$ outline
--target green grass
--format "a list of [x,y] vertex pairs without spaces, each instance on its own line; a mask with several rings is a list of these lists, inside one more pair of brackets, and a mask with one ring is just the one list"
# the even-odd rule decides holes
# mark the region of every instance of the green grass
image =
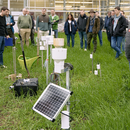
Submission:
[[[101,48],[98,41],[97,51],[94,55],[94,69],[96,69],[96,64],[100,63],[101,67],[101,71],[102,77],[96,76],[90,72],[92,69],[92,62],[90,58],[90,54],[93,49],[93,45],[91,42],[91,51],[84,52],[84,50],[80,49],[80,42],[78,34],[76,34],[75,39],[75,44],[74,48],[66,46],[66,37],[63,33],[59,33],[59,37],[65,38],[65,48],[67,48],[67,59],[64,61],[71,63],[74,67],[74,71],[71,71],[71,89],[74,93],[70,99],[71,103],[70,109],[70,113],[73,118],[71,122],[71,129],[74,130],[129,130],[130,128],[130,75],[128,62],[124,54],[123,58],[120,60],[115,60],[115,52],[110,46],[105,33],[103,33],[103,45]],[[46,72],[44,68],[42,72],[41,59],[39,60],[39,64],[35,63],[30,71],[31,77],[38,77],[40,87],[38,91],[38,95],[34,97],[27,96],[26,98],[20,97],[16,98],[13,91],[9,90],[9,86],[13,85],[13,81],[3,78],[9,75],[14,73],[13,68],[13,60],[12,47],[7,47],[4,51],[4,65],[7,65],[7,69],[0,69],[0,130],[38,130],[42,129],[47,130],[59,130],[61,126],[60,119],[60,113],[59,115],[54,123],[51,122],[37,113],[31,109],[34,104],[37,100],[46,87]],[[24,47],[26,57],[35,57],[37,54],[37,46],[30,46],[27,48],[25,44]],[[17,59],[17,74],[22,72],[23,78],[27,78],[27,72],[24,70],[22,70]],[[16,44],[16,57],[22,54],[20,44]],[[61,81],[61,86],[65,88],[65,73],[60,75]],[[53,63],[49,65],[49,74],[53,73]],[[47,54],[44,51],[44,61]],[[66,106],[64,108],[66,111]]]

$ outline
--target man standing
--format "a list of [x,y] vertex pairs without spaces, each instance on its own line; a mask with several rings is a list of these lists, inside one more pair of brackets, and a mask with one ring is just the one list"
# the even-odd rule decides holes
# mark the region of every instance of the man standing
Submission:
[[116,57],[114,58],[120,58],[118,57],[122,55],[121,48],[121,44],[123,36],[123,32],[125,31],[126,27],[126,21],[125,17],[121,15],[120,11],[120,7],[118,6],[116,7],[115,8],[115,17],[111,20],[111,24],[110,31],[112,37],[111,38],[111,46],[117,53],[116,52]]
[[50,16],[52,27],[53,32],[54,30],[54,34],[55,38],[58,38],[58,28],[59,16],[55,14],[55,10],[53,10],[55,9],[51,10],[51,15]]
[[90,12],[90,15],[87,21],[86,30],[87,36],[88,42],[87,40],[88,44],[88,50],[90,50],[90,45],[92,37],[93,39],[94,47],[93,51],[95,54],[97,47],[97,35],[100,29],[100,19],[97,17],[95,17],[95,12],[92,8],[89,13],[88,11],[89,14]]
[[87,51],[87,35],[85,29],[86,31],[86,25],[88,17],[87,16],[84,11],[85,10],[81,10],[80,15],[77,21],[77,26],[79,34],[80,40],[80,46],[82,50],[83,48],[83,37],[85,42],[85,47],[84,51]]
[[113,9],[111,12],[111,18],[114,18],[115,14],[115,11]]
[[32,21],[32,26],[30,36],[31,40],[31,44],[34,45],[35,45],[34,38],[34,24],[35,26],[34,22],[32,14],[31,16],[29,10],[27,10],[27,14],[31,17]]
[[9,9],[7,9],[7,12],[5,17],[6,19],[6,28],[8,33],[11,38],[13,38],[13,45],[15,45],[15,41],[14,30],[13,25],[14,27],[15,23],[13,16],[12,17],[9,13]]
[[102,42],[102,30],[104,26],[104,24],[103,19],[99,16],[99,12],[97,10],[96,13],[96,18],[97,16],[100,20],[100,29],[98,33],[99,41],[100,41],[100,45],[101,47],[103,43]]
[[46,13],[46,9],[44,7],[42,10],[42,15],[38,16],[36,22],[36,31],[38,31],[38,26],[39,28],[40,31],[39,32],[41,37],[43,35],[44,36],[48,35],[48,30],[52,29],[51,28],[51,21],[49,17]]
[[25,7],[23,10],[23,14],[20,16],[19,16],[17,24],[20,31],[20,34],[22,38],[22,42],[24,46],[24,42],[26,39],[26,43],[28,47],[29,45],[29,38],[32,26],[32,20],[30,16],[28,15],[27,14],[27,10]]
[[4,67],[5,69],[5,66],[3,64],[3,56],[5,41],[5,34],[8,40],[9,36],[6,29],[6,21],[5,16],[8,10],[7,7],[3,7],[1,8],[0,19],[0,67]]
[[108,11],[107,16],[105,18],[105,23],[104,28],[106,29],[107,37],[107,38],[110,43],[110,47],[111,45],[111,41],[110,28],[111,17],[111,13],[112,12]]

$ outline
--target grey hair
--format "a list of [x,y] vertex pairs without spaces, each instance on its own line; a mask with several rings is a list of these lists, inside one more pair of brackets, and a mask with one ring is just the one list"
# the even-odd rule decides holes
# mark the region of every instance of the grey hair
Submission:
[[27,10],[26,8],[23,8],[22,11]]

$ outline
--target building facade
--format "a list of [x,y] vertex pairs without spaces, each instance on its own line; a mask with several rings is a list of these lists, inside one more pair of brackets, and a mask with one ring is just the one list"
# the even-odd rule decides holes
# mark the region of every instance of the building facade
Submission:
[[130,0],[0,0],[0,7],[5,6],[11,9],[9,10],[12,11],[21,11],[24,7],[29,9],[30,11],[34,16],[35,19],[41,12],[42,7],[47,8],[48,15],[50,13],[51,9],[55,9],[57,15],[59,15],[60,19],[60,21],[65,21],[66,17],[66,16],[68,13],[72,13],[76,19],[77,18],[78,18],[80,10],[82,9],[86,11],[86,15],[90,9],[94,9],[95,11],[99,11],[100,15],[104,18],[106,16],[107,12],[108,11],[114,9],[115,6],[120,6],[123,11],[124,9],[127,18],[130,19]]

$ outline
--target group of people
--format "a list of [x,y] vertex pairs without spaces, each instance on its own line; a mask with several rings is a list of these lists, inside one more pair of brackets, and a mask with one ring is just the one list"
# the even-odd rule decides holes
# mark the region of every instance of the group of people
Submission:
[[[13,45],[15,45],[15,39],[14,30],[13,26],[15,25],[14,17],[9,14],[9,9],[7,7],[3,7],[1,8],[0,19],[0,66],[5,68],[6,66],[3,65],[3,54],[5,43],[5,35],[7,38],[7,40],[10,36],[13,40]],[[34,29],[35,23],[33,17],[32,15],[31,17],[29,10],[28,11],[25,7],[22,11],[22,16],[21,14],[18,18],[17,25],[19,30],[19,34],[18,32],[21,42],[22,40],[22,44],[26,43],[27,46],[29,46],[29,36],[31,39],[31,44],[34,45],[35,45],[34,38]],[[51,15],[48,16],[46,13],[46,9],[44,8],[42,9],[42,13],[41,15],[37,17],[36,24],[36,30],[37,32],[39,27],[39,34],[42,35],[51,35],[51,28],[54,32],[55,39],[56,38],[58,38],[58,27],[59,17],[55,14],[55,10],[51,10]]]
[[[124,16],[125,12],[120,10],[120,7],[116,6],[114,10],[108,12],[106,17],[105,18],[105,25],[103,19],[99,16],[99,12],[97,11],[95,12],[92,8],[88,13],[91,15],[89,16],[86,15],[84,10],[80,10],[80,15],[77,21],[74,18],[72,14],[69,14],[65,22],[64,26],[64,30],[65,34],[67,37],[67,45],[70,46],[70,36],[72,40],[72,47],[74,47],[75,40],[74,42],[76,32],[78,31],[80,39],[80,46],[82,50],[84,47],[84,51],[90,50],[91,46],[90,44],[92,39],[93,39],[92,43],[94,44],[93,52],[95,53],[97,48],[97,35],[98,35],[101,47],[103,45],[102,36],[102,32],[103,26],[106,30],[108,41],[109,41],[111,46],[116,52],[116,57],[114,58],[118,58],[123,55],[122,54],[121,47],[121,41],[122,43],[122,49],[124,52],[125,39],[126,29],[128,26],[128,21]],[[36,31],[38,31],[41,37],[42,36],[51,35],[52,31],[53,30],[55,38],[58,38],[58,26],[59,18],[56,14],[54,9],[51,10],[51,15],[47,15],[46,12],[46,8],[42,8],[42,14],[37,17],[36,22]],[[4,40],[5,34],[8,39],[10,35],[10,37],[13,38],[13,43],[15,46],[15,39],[13,26],[15,25],[15,22],[13,18],[9,13],[9,9],[5,7],[1,7],[0,20],[0,65],[4,66],[3,65],[3,58],[4,44]],[[22,11],[22,15],[19,16],[17,24],[19,31],[19,36],[21,41],[22,39],[22,43],[26,42],[26,45],[29,46],[29,36],[31,39],[31,44],[35,46],[34,37],[34,27],[35,25],[33,17],[31,16],[29,11],[25,8]],[[83,45],[83,40],[85,44],[85,46],[83,46]]]
[[76,33],[76,31],[78,31],[80,39],[80,46],[82,50],[83,48],[83,39],[85,43],[84,50],[85,51],[87,51],[87,47],[88,45],[88,50],[90,50],[90,44],[93,37],[93,41],[94,47],[93,52],[96,52],[97,46],[97,34],[99,37],[101,47],[103,43],[102,40],[102,30],[104,25],[103,20],[99,15],[99,13],[97,10],[96,12],[92,9],[91,8],[90,12],[87,12],[91,15],[89,17],[86,15],[84,10],[81,10],[80,15],[77,21],[77,23],[74,19],[72,14],[69,14],[64,26],[64,31],[67,36],[67,45],[70,46],[70,36],[72,40],[72,47],[74,47],[74,37]]
[[[120,7],[115,7],[115,9],[111,11],[108,11],[107,16],[105,18],[105,26],[104,26],[106,30],[108,41],[110,42],[110,46],[116,51],[116,55],[115,58],[120,58],[118,57],[122,56],[122,52],[123,51],[126,49],[124,49],[125,47],[125,42],[126,28],[128,28],[128,23],[129,23],[127,19],[126,19],[124,15],[125,15],[124,11],[120,10]],[[122,45],[122,50],[121,52],[121,43]]]

